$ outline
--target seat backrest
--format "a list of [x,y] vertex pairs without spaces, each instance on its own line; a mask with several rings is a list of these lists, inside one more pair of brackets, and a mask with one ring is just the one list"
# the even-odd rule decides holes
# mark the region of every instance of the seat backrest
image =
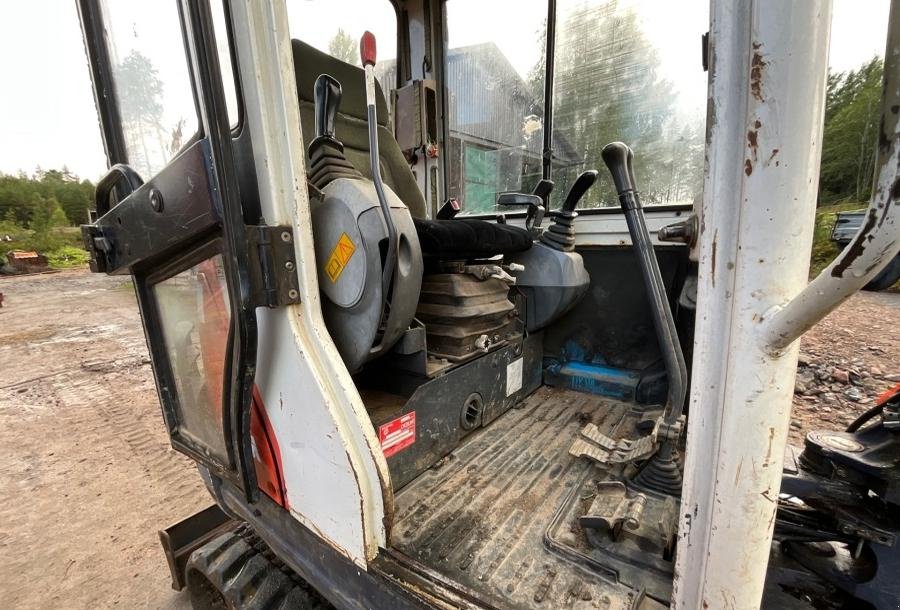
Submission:
[[[301,124],[304,146],[308,149],[309,144],[315,136],[314,84],[320,74],[329,74],[341,83],[343,96],[335,121],[335,137],[343,143],[345,156],[364,176],[371,179],[369,154],[364,74],[362,69],[339,60],[299,40],[292,40],[293,55],[300,107]],[[408,207],[413,217],[422,218],[426,217],[426,204],[408,164],[392,133],[387,105],[380,85],[376,82],[376,110],[378,121],[379,158],[383,182],[389,186]]]

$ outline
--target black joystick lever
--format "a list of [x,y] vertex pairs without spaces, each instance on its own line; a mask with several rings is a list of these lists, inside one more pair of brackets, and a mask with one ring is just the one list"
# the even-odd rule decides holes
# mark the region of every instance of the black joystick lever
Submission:
[[667,373],[668,393],[664,413],[656,425],[655,436],[661,443],[658,450],[633,480],[638,485],[673,495],[680,495],[682,478],[677,459],[676,444],[681,433],[682,423],[681,419],[687,384],[687,371],[674,320],[635,184],[633,169],[633,151],[622,142],[613,142],[603,148],[601,155],[611,174],[628,227],[634,250],[639,262],[646,290],[651,302],[651,313]]
[[317,188],[321,190],[331,182],[339,178],[361,178],[361,174],[344,156],[342,143],[335,137],[335,119],[341,102],[342,90],[340,82],[330,75],[322,74],[317,78],[314,86],[315,108],[315,137],[309,146],[308,152],[310,160],[309,181]]
[[575,208],[584,195],[597,179],[598,175],[597,170],[587,170],[580,175],[570,189],[560,210],[551,212],[553,223],[541,234],[540,241],[547,246],[560,251],[569,252],[574,250],[575,242],[575,235],[574,220],[578,215]]
[[316,139],[327,138],[335,142],[335,119],[342,97],[342,88],[340,82],[330,75],[322,74],[317,78],[314,88],[315,110],[315,133]]

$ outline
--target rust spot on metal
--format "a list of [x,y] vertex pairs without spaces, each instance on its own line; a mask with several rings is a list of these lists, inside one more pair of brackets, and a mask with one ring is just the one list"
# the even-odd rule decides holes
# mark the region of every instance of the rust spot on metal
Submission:
[[765,456],[763,466],[768,466],[770,462],[772,455],[772,449],[775,431],[775,427],[769,427],[768,441],[768,445],[767,452]]
[[[767,159],[767,164],[770,164],[776,155],[779,153],[780,149],[776,148],[775,147],[772,151],[770,156],[768,160]],[[777,162],[776,165],[777,167]]]
[[843,252],[831,272],[832,277],[842,278],[844,272],[865,250],[867,238],[870,232],[874,227],[877,221],[877,217],[874,210],[870,209],[864,226],[857,234],[849,245]]
[[750,159],[746,159],[748,160],[745,160],[745,166],[744,171],[747,176],[749,176],[753,173],[753,168],[752,163]]
[[715,287],[716,260],[717,252],[717,230],[714,235],[712,247],[711,260],[711,282],[713,287]]
[[754,130],[750,130],[747,134],[748,145],[751,150],[751,154],[754,160],[757,158],[758,142],[758,131]]
[[762,85],[764,68],[767,66],[767,62],[763,60],[762,55],[759,51],[761,44],[757,43],[753,43],[753,47],[754,51],[751,62],[750,85],[751,93],[757,100],[761,102],[765,101],[762,92]]

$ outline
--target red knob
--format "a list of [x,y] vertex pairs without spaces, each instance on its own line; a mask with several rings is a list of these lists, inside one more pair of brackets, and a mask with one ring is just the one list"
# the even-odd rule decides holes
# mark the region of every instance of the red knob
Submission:
[[360,40],[360,53],[361,61],[363,66],[370,65],[374,66],[376,62],[376,40],[374,35],[370,31],[365,31]]

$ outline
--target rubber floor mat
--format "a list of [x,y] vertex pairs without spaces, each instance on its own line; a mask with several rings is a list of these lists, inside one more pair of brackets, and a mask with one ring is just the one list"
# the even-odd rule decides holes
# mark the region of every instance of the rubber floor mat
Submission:
[[552,551],[545,542],[546,531],[591,467],[587,460],[572,457],[567,452],[579,430],[588,422],[594,422],[603,433],[614,436],[630,405],[608,399],[558,388],[542,387],[519,405],[467,439],[440,467],[433,468],[402,489],[396,497],[397,515],[392,533],[393,548],[469,589],[498,608],[616,608],[659,607],[637,590],[616,582],[615,574],[600,567],[593,570]]

